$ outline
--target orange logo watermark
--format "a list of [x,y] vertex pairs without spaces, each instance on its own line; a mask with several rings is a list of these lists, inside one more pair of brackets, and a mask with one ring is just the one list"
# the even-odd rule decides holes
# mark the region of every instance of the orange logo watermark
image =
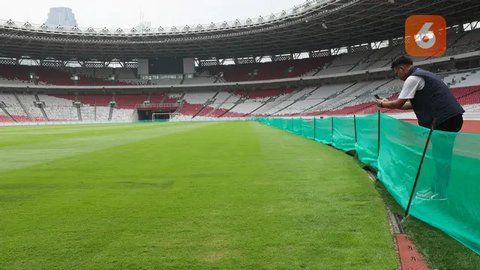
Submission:
[[442,56],[446,50],[446,21],[441,15],[412,15],[407,18],[405,25],[405,49],[407,54],[411,56]]

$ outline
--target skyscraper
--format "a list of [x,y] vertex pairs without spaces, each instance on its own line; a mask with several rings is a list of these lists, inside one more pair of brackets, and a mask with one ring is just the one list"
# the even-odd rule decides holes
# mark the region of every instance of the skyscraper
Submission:
[[46,25],[51,26],[58,26],[58,25],[70,27],[77,26],[77,22],[76,21],[75,16],[70,8],[64,7],[56,7],[54,8],[50,8],[47,21],[46,20]]

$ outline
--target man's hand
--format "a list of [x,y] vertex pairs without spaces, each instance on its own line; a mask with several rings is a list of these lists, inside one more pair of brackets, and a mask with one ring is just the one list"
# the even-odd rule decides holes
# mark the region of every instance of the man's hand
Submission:
[[377,107],[382,108],[384,108],[383,104],[386,102],[388,102],[388,99],[384,98],[380,99],[375,99],[375,104],[376,102]]
[[395,109],[400,109],[407,110],[412,108],[411,102],[409,100],[405,99],[399,99],[393,100],[391,101],[385,98],[381,99],[376,99],[375,102],[376,103],[378,107],[382,108]]

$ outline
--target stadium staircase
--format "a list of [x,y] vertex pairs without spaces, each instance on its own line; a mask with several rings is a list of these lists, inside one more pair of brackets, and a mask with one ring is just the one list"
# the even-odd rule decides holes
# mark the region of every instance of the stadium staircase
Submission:
[[213,83],[224,83],[225,81],[221,75],[220,73],[218,74],[217,75],[216,73],[215,78]]
[[[224,113],[222,112],[221,111],[222,104],[223,106],[227,100],[230,99],[231,96],[234,95],[234,92],[230,92],[230,94],[225,100],[218,104],[218,106],[213,108],[209,113],[204,116],[209,117],[218,117]],[[218,111],[220,111],[218,115],[214,114]],[[217,93],[216,97],[218,95]]]
[[192,119],[200,115],[206,110],[208,110],[208,108],[212,108],[209,105],[213,104],[216,96],[217,96],[219,92],[216,92],[216,93],[213,97],[208,100],[203,104],[201,109],[196,113],[193,115]]
[[112,96],[112,98],[108,105],[109,107],[108,120],[109,121],[113,120],[112,119],[113,114],[114,110],[115,106],[116,108],[116,103],[117,97],[116,99],[116,95],[115,92]]
[[[274,112],[273,115],[275,115],[290,107],[294,104],[299,101],[304,100],[309,96],[320,87],[314,87],[316,88],[312,88],[311,91],[309,91],[303,95],[294,100],[289,104],[288,105],[281,108]],[[286,100],[288,100],[287,98]]]
[[[203,108],[202,111],[197,114],[197,116],[206,116],[210,114],[214,109],[215,111],[215,107],[211,106],[207,106]],[[216,99],[217,99],[218,94],[220,94],[220,91],[217,91],[213,97],[208,100],[210,101],[208,105],[210,105],[214,104]]]
[[173,113],[174,114],[178,114],[180,112],[184,105],[184,101],[182,99],[180,103],[180,104]]
[[[364,114],[376,112],[378,109],[376,105],[373,101],[369,102],[366,102],[359,104],[351,106],[348,106],[348,103],[343,105],[345,107],[338,106],[336,112],[332,112],[335,114],[341,114],[345,111],[345,114]],[[362,98],[365,100],[373,99],[372,98],[374,94],[379,89],[395,80],[396,79],[392,79],[386,81],[382,84],[373,89],[370,90],[358,96],[358,98]]]
[[316,76],[321,70],[321,68],[319,67],[315,69],[311,76]]
[[24,105],[21,101],[17,94],[14,91],[13,94],[18,103],[27,117],[27,121],[30,120],[28,121],[33,121],[33,119],[28,111],[25,107]]
[[208,103],[202,104],[202,107],[195,113],[194,114],[192,117],[192,119],[198,116],[210,103],[206,102]]
[[261,108],[265,107],[268,103],[273,102],[279,97],[275,96],[274,97],[270,97],[267,101],[263,102],[263,104],[245,115],[246,116],[250,116],[261,109]]
[[[393,81],[393,79],[389,81],[388,81],[373,89],[371,89],[365,92],[361,92],[360,90],[361,94],[360,95],[355,97],[357,99],[364,97],[362,98],[372,99],[375,91],[382,86],[383,86]],[[335,107],[330,110],[332,111],[336,111],[344,108],[352,101],[346,101],[335,105]],[[351,93],[353,93],[362,89],[356,89]]]
[[17,120],[13,117],[12,116],[6,109],[3,103],[1,106],[0,104],[0,108],[8,118],[9,119],[14,122],[17,122]]
[[351,84],[350,85],[338,92],[334,93],[317,103],[307,108],[300,113],[306,113],[319,107],[320,106],[324,103],[337,97],[344,93],[349,89],[355,86],[357,84],[356,82]]
[[[228,109],[227,109],[218,116],[218,118],[224,117],[226,115],[230,112],[233,110],[231,109],[233,109],[240,104],[244,103],[247,99],[246,97],[241,97],[240,99],[236,101],[234,105]],[[232,94],[233,96],[233,93]]]
[[77,116],[79,121],[84,121],[82,120],[82,116],[81,109],[80,108],[82,107],[78,106],[76,107],[77,111]]
[[257,114],[260,115],[267,115],[266,113],[274,108],[278,105],[285,101],[290,97],[296,93],[298,93],[298,91],[299,90],[295,89],[293,91],[284,95],[279,96],[275,97],[275,99],[270,102],[267,103],[256,111]]
[[108,121],[111,121],[112,119],[113,112],[114,108],[114,106],[110,106],[109,109]]
[[[48,116],[43,107],[44,106],[39,106],[38,108],[40,109],[42,114],[46,121],[50,121]],[[34,94],[35,99],[37,102],[41,102],[41,101],[37,94]]]
[[167,98],[167,94],[163,95],[163,96],[160,102],[159,101],[160,105],[164,104]]

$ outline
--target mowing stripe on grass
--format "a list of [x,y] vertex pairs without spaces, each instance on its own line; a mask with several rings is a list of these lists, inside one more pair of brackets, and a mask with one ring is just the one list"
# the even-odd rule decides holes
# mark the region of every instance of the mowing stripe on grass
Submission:
[[[119,132],[118,127],[112,127],[114,132],[104,127],[101,130],[96,127],[85,127],[82,129],[74,128],[79,133],[72,133],[71,128],[66,131],[75,135],[64,139],[47,137],[47,141],[40,139],[42,142],[35,143],[35,140],[30,133],[28,138],[24,138],[20,137],[21,144],[0,147],[0,157],[2,157],[0,164],[0,171],[10,170],[33,165],[80,154],[104,149],[143,140],[170,135],[212,125],[212,123],[192,123],[188,124],[164,125],[159,125],[128,127],[123,127],[123,130]],[[48,129],[45,133],[37,132],[37,136],[52,134]],[[93,130],[109,131],[106,136],[103,132],[93,134]],[[14,134],[17,141],[19,140],[18,134]],[[54,133],[57,134],[65,134],[63,133]],[[5,136],[1,135],[0,139]]]
[[140,124],[136,125],[128,124],[118,124],[100,125],[74,125],[52,126],[39,126],[17,127],[10,126],[0,127],[0,147],[27,144],[41,142],[52,141],[56,139],[60,139],[73,138],[82,136],[84,137],[110,134],[114,134],[119,131],[140,130],[153,128],[157,125],[147,124]]

